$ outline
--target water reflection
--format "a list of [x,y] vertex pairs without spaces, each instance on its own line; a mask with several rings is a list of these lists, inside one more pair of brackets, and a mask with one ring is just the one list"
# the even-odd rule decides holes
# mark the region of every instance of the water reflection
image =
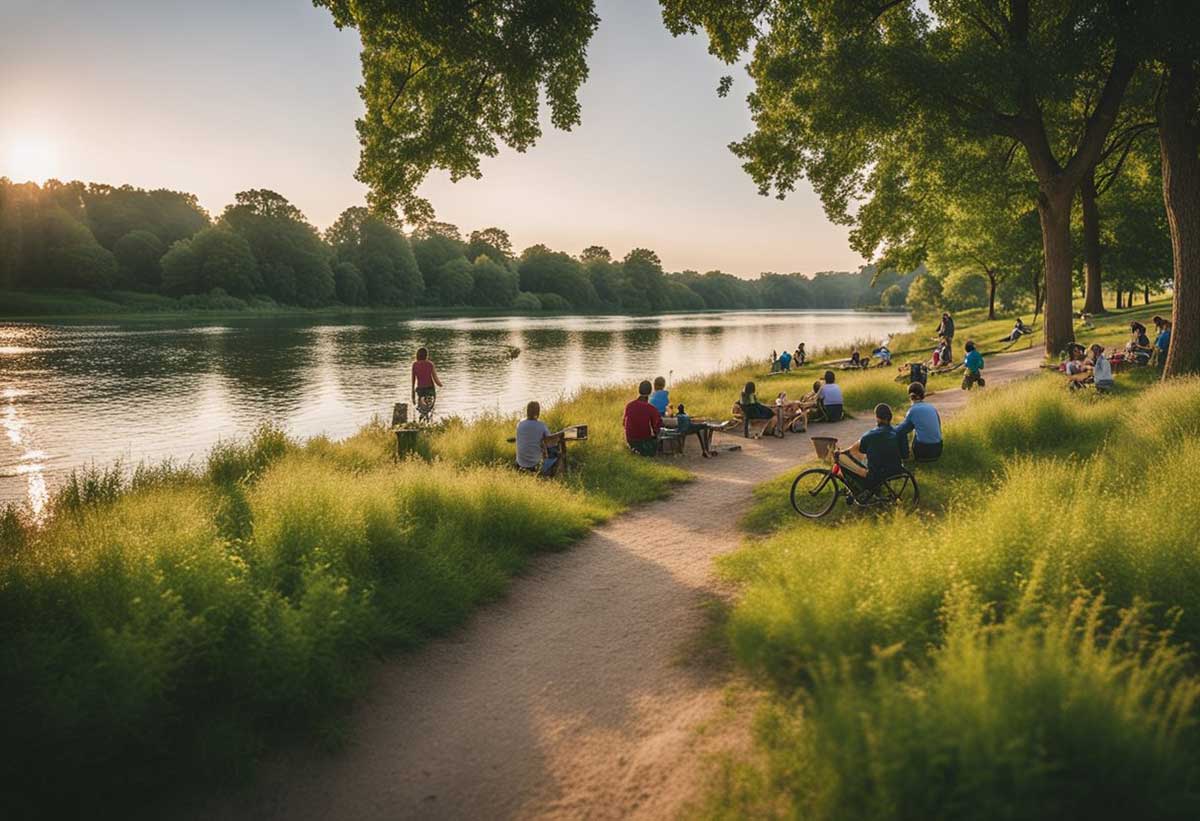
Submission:
[[41,512],[52,489],[72,468],[80,465],[201,458],[219,438],[242,436],[263,421],[275,422],[298,436],[346,436],[408,395],[409,364],[418,345],[429,347],[446,387],[439,396],[438,413],[472,415],[487,412],[517,413],[531,397],[549,403],[586,385],[635,382],[658,375],[682,377],[727,366],[751,356],[764,361],[771,350],[792,348],[803,339],[811,350],[857,339],[877,339],[910,326],[906,317],[894,315],[785,311],[688,314],[642,317],[493,318],[402,321],[379,318],[352,321],[248,320],[206,324],[172,322],[127,324],[0,325],[0,502],[20,499]]

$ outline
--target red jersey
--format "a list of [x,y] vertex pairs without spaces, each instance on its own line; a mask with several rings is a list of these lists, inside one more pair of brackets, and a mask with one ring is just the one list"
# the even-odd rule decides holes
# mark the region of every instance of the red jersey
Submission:
[[625,407],[624,416],[624,429],[627,442],[639,441],[654,438],[661,427],[661,416],[657,409],[644,399],[640,398],[629,402]]
[[412,377],[415,381],[418,388],[425,388],[434,386],[433,376],[434,372],[434,363],[430,360],[415,360],[412,365]]

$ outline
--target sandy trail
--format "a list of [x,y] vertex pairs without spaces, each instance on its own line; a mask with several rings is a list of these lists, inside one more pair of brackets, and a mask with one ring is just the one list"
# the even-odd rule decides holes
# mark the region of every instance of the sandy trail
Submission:
[[[810,457],[812,450],[808,435],[756,441],[724,437],[744,450],[700,461],[692,441],[686,461],[698,477],[665,500],[636,508],[599,528],[567,552],[537,558],[503,601],[486,608],[453,636],[385,665],[352,717],[348,747],[334,754],[295,750],[271,760],[246,794],[215,798],[198,813],[207,818],[303,819],[671,817],[702,792],[706,755],[715,741],[699,731],[718,719],[728,674],[713,666],[686,660],[707,625],[706,604],[721,592],[713,575],[713,557],[736,549],[742,539],[736,523],[750,505],[753,486]],[[1032,372],[1043,355],[1036,350],[990,357],[985,375],[993,386]],[[812,429],[848,442],[872,424],[862,418]],[[932,397],[944,416],[963,408],[968,394],[956,389]]]

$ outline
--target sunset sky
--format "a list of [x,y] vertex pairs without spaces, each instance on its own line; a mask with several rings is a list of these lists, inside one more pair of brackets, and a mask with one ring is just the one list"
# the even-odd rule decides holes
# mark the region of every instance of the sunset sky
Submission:
[[[362,109],[356,88],[360,80],[357,33],[335,29],[328,14],[304,0],[111,0],[2,0],[0,28],[6,35],[0,66],[0,175],[40,182],[48,176],[192,191],[215,216],[239,189],[271,188],[287,196],[322,230],[346,207],[361,203],[366,189],[352,178],[359,154],[353,122]],[[707,54],[704,38],[671,38],[662,25],[656,0],[598,0],[602,22],[588,52],[592,76],[582,91],[583,125],[572,132],[547,131],[537,146],[523,156],[507,150],[483,164],[483,179],[453,183],[439,173],[422,188],[442,219],[468,230],[495,225],[508,229],[518,250],[537,241],[575,254],[589,244],[603,244],[619,256],[635,245],[656,249],[669,270],[717,268],[748,277],[764,271],[852,270],[863,262],[846,244],[846,229],[828,223],[814,194],[804,185],[785,202],[761,197],[726,145],[750,130],[744,73],[736,68],[734,94],[722,100],[715,93],[718,78],[731,71]]]

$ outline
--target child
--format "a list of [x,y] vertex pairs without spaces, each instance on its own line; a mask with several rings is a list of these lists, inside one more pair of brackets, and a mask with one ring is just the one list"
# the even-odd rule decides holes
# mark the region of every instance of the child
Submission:
[[664,377],[659,376],[654,379],[653,385],[654,391],[651,395],[649,400],[650,404],[656,408],[661,415],[666,415],[669,403],[669,393],[666,389],[666,382]]
[[974,342],[969,340],[965,345],[966,355],[964,361],[966,372],[961,386],[963,390],[970,390],[976,383],[981,387],[985,387],[985,381],[980,373],[984,367],[984,360],[982,354],[978,351]]

